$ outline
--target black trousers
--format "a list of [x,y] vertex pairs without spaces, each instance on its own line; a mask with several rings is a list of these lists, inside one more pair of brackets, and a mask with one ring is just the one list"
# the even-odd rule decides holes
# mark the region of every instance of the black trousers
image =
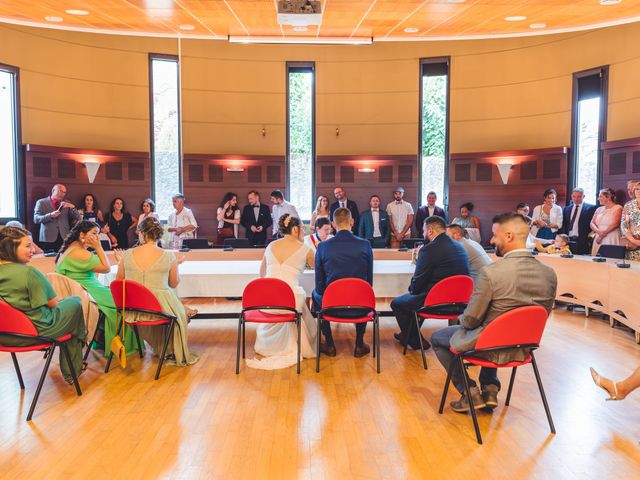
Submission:
[[45,253],[50,252],[52,251],[57,253],[60,249],[62,245],[63,241],[63,240],[59,233],[57,238],[56,241],[52,242],[39,242],[40,247]]
[[[327,321],[322,321],[320,327],[328,345],[332,345],[334,344],[331,327],[331,323]],[[355,324],[356,330],[356,345],[362,345],[364,336],[366,330],[367,323],[359,323]],[[312,293],[312,297],[315,311],[318,312],[321,310],[322,298],[315,290]],[[362,312],[345,312],[345,317],[349,317],[350,315],[354,315],[353,318],[357,318],[362,316]]]

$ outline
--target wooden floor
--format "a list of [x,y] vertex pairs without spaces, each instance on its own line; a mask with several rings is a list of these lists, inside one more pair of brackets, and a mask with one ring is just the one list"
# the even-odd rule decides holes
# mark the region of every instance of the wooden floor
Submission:
[[[181,478],[230,479],[405,479],[436,478],[539,479],[637,478],[640,467],[640,391],[623,402],[604,402],[605,393],[594,386],[587,367],[594,366],[614,378],[626,375],[640,364],[640,349],[627,329],[610,329],[607,322],[558,309],[551,318],[538,359],[558,434],[551,436],[530,366],[519,371],[510,408],[501,405],[491,414],[480,412],[480,423],[486,444],[477,446],[470,418],[447,410],[439,416],[436,409],[446,374],[429,351],[430,370],[424,371],[415,351],[403,359],[399,345],[394,341],[395,319],[382,320],[382,374],[376,375],[370,357],[356,360],[352,355],[353,327],[337,328],[337,358],[322,358],[322,373],[315,374],[313,361],[304,361],[300,376],[293,368],[277,371],[261,371],[244,368],[237,377],[234,372],[236,323],[231,320],[195,320],[191,323],[190,344],[201,356],[200,362],[189,368],[166,367],[159,381],[153,381],[156,359],[130,357],[126,371],[114,366],[109,374],[102,373],[105,360],[93,355],[87,372],[81,378],[83,397],[75,397],[73,389],[63,382],[55,360],[32,423],[24,421],[43,363],[41,354],[20,354],[27,390],[21,395],[9,354],[0,354],[0,478],[130,479]],[[425,336],[443,325],[433,321],[424,327]],[[228,303],[211,306],[228,310]],[[508,371],[500,374],[506,385]]]

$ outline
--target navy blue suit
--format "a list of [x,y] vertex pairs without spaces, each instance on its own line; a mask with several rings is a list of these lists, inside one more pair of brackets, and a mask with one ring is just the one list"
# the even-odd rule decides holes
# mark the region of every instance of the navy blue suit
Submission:
[[[349,230],[341,230],[332,238],[320,243],[317,248],[315,259],[315,288],[312,295],[316,311],[320,310],[324,293],[328,285],[337,280],[345,278],[360,278],[372,285],[373,279],[373,255],[370,243],[355,236]],[[321,327],[328,344],[333,344],[330,324],[324,321]],[[356,343],[361,343],[366,327],[366,323],[356,325],[357,336]],[[362,316],[356,312],[356,316]]]
[[[418,208],[415,217],[415,225],[417,232],[417,238],[423,238],[423,230],[424,222],[429,216],[428,204]],[[433,215],[442,217],[446,223],[447,218],[443,208],[434,205],[434,211]]]
[[[383,210],[379,210],[379,228],[381,237],[376,237],[375,243],[380,243],[380,245],[373,245],[377,248],[382,248],[388,246],[390,235],[390,224],[387,212]],[[359,224],[358,233],[359,237],[368,240],[374,239],[374,229],[373,218],[371,210],[363,211]]]
[[[571,238],[571,240],[576,242],[575,247],[573,247],[574,253],[583,255],[591,253],[588,242],[588,236],[591,231],[590,224],[594,215],[595,211],[597,207],[593,205],[583,202],[580,217],[575,220],[578,224],[578,238]],[[571,229],[570,222],[574,204],[572,203],[563,208],[563,224],[560,232],[569,235]]]
[[[415,321],[415,311],[422,306],[429,291],[436,283],[451,276],[460,275],[470,275],[468,257],[466,252],[461,244],[442,233],[420,249],[417,260],[414,274],[411,280],[408,293],[393,300],[391,306],[401,331],[402,338],[404,338],[411,323]],[[408,343],[419,348],[419,333],[414,329]]]
[[[346,209],[350,210],[354,223],[351,232],[357,235],[358,231],[359,223],[359,219],[360,217],[358,208],[356,202],[351,200],[347,200],[346,205]],[[330,205],[330,218],[332,222],[333,220],[334,212],[340,207],[340,203],[341,202],[337,201]]]

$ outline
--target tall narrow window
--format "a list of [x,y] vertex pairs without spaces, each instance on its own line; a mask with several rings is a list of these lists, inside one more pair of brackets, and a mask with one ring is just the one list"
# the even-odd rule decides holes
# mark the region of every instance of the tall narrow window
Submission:
[[422,204],[426,203],[427,194],[431,191],[435,191],[440,201],[447,203],[448,156],[449,126],[448,118],[449,110],[449,57],[444,57],[420,59],[420,128],[419,139],[420,147],[419,159],[421,172],[419,190]]
[[172,204],[172,195],[182,190],[181,131],[180,123],[179,70],[179,62],[177,56],[150,54],[150,75],[151,97],[150,107],[151,129],[151,165],[153,181],[153,194],[156,204],[158,213],[161,219],[167,219],[173,209]]
[[601,183],[602,173],[602,165],[600,144],[606,139],[607,85],[608,71],[608,65],[594,69],[574,74],[573,83],[573,99],[572,156],[571,169],[569,177],[570,187],[582,187],[585,192],[585,200],[592,204],[596,203],[597,193]]
[[19,193],[19,185],[23,182],[19,182],[20,173],[19,168],[19,147],[20,143],[19,126],[19,112],[18,77],[19,73],[17,68],[0,64],[0,169],[1,173],[0,178],[0,221],[5,221],[18,219],[20,210]]
[[310,220],[313,208],[313,200],[315,181],[315,69],[314,63],[287,62],[287,189],[290,201],[296,208],[303,220]]

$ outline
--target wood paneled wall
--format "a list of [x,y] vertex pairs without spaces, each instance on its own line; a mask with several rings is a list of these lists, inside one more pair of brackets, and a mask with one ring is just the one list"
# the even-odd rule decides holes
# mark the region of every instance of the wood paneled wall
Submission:
[[616,191],[617,202],[623,204],[629,200],[626,185],[628,180],[640,180],[640,137],[629,139],[602,143],[601,148],[603,152],[603,179],[602,184],[603,188],[611,188]]

